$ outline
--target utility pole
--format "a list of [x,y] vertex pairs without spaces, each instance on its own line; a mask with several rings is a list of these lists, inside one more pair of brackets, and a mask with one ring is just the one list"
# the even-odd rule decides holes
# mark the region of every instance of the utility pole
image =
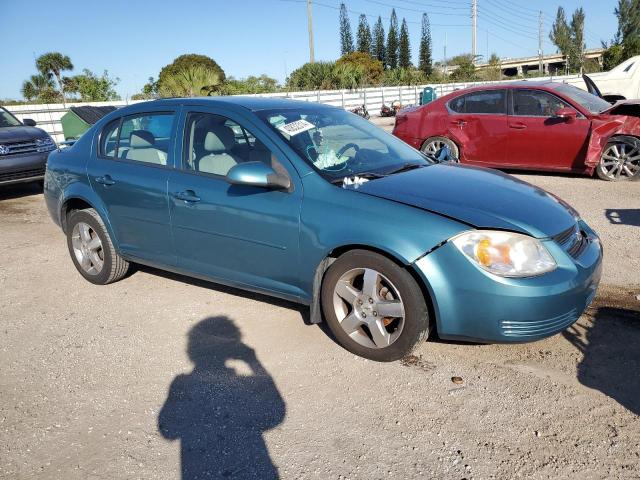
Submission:
[[472,49],[471,53],[473,58],[472,61],[475,65],[476,60],[477,50],[477,0],[472,0],[471,7],[472,31]]
[[309,43],[310,59],[310,63],[314,63],[314,52],[313,33],[312,10],[312,0],[307,0],[307,7],[308,25]]
[[447,34],[445,30],[444,50],[444,69],[445,81],[448,76],[447,73],[448,66],[447,65]]
[[539,46],[538,50],[539,62],[539,74],[542,75],[544,74],[543,55],[543,32],[544,28],[543,21],[543,12],[539,10],[539,23],[538,40]]

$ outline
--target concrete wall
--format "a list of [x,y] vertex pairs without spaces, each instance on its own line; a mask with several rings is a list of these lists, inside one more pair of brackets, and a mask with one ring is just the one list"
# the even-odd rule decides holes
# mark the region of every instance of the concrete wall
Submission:
[[[415,86],[385,87],[366,88],[359,90],[329,90],[298,92],[284,92],[254,95],[256,96],[289,98],[304,101],[322,103],[349,109],[366,104],[371,115],[377,115],[383,103],[390,105],[393,101],[398,100],[404,105],[418,104],[421,91],[424,87],[429,86],[434,87],[439,98],[456,90],[478,85],[497,82],[466,82],[464,83],[434,84]],[[17,105],[5,107],[19,119],[30,118],[36,121],[39,127],[48,132],[57,143],[64,140],[60,119],[67,110],[62,104],[33,104],[31,105]],[[85,105],[101,106],[108,105],[119,107],[138,102],[140,101],[115,101],[113,102],[76,103],[68,103],[66,107]],[[578,77],[574,76],[552,77],[558,81],[577,81]],[[544,78],[536,78],[537,81]]]

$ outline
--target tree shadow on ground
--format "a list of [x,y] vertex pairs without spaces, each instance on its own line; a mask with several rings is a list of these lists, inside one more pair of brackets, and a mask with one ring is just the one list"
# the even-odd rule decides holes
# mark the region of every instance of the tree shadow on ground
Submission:
[[640,209],[605,209],[605,215],[609,222],[615,225],[623,225],[640,226]]
[[638,292],[629,291],[622,299],[613,297],[608,294],[600,295],[593,306],[586,313],[583,319],[564,332],[563,336],[583,354],[583,358],[578,366],[577,373],[578,379],[583,385],[600,391],[636,415],[640,415],[640,331],[640,302],[634,298]]
[[158,416],[158,428],[163,437],[170,440],[180,440],[182,480],[225,478],[243,478],[266,479],[278,478],[277,468],[273,463],[262,435],[266,431],[279,425],[285,417],[286,406],[272,378],[258,360],[253,350],[242,342],[240,331],[230,319],[224,316],[204,318],[188,333],[188,345],[187,352],[194,365],[192,372],[177,376],[173,381],[166,400]]

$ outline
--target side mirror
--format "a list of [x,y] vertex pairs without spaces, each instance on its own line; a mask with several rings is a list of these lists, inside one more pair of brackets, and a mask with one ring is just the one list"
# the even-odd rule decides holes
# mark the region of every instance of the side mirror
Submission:
[[36,121],[32,119],[28,118],[24,118],[22,122],[25,126],[35,127],[36,125]]
[[569,123],[573,122],[576,119],[577,115],[577,111],[571,108],[567,107],[560,109],[556,111],[554,117],[566,120]]
[[291,185],[290,179],[286,176],[278,173],[271,167],[262,162],[255,161],[249,162],[239,163],[231,168],[228,172],[226,176],[227,181],[232,184],[260,187],[270,189],[289,189]]

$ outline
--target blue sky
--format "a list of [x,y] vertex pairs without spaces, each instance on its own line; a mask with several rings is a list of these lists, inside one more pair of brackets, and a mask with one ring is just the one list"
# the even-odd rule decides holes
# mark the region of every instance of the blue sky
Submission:
[[[157,76],[160,68],[182,53],[200,53],[214,58],[228,74],[237,78],[264,73],[283,81],[286,74],[308,60],[306,0],[152,0],[112,0],[108,2],[84,0],[0,0],[0,28],[4,43],[0,51],[0,98],[19,98],[22,81],[35,72],[34,56],[50,51],[60,51],[70,56],[78,73],[85,67],[99,74],[106,69],[110,75],[121,78],[116,90],[123,98],[139,91],[149,76]],[[558,5],[562,4],[570,17],[574,9],[581,6],[586,10],[587,48],[598,47],[601,39],[610,40],[618,25],[613,13],[617,0],[537,0],[478,0],[478,52],[484,54],[495,52],[502,57],[518,57],[537,54],[537,9],[543,10],[545,18],[544,52],[555,51],[547,37]],[[426,11],[431,17],[435,60],[442,59],[446,31],[448,56],[471,51],[470,0],[344,0],[351,14],[351,24],[355,34],[359,12],[370,14],[369,23],[373,24],[377,15],[382,15],[386,31],[391,10],[395,6],[399,18],[408,20],[414,63],[417,59],[421,12]],[[315,0],[313,15],[316,59],[330,60],[339,57],[338,12],[339,0]]]

